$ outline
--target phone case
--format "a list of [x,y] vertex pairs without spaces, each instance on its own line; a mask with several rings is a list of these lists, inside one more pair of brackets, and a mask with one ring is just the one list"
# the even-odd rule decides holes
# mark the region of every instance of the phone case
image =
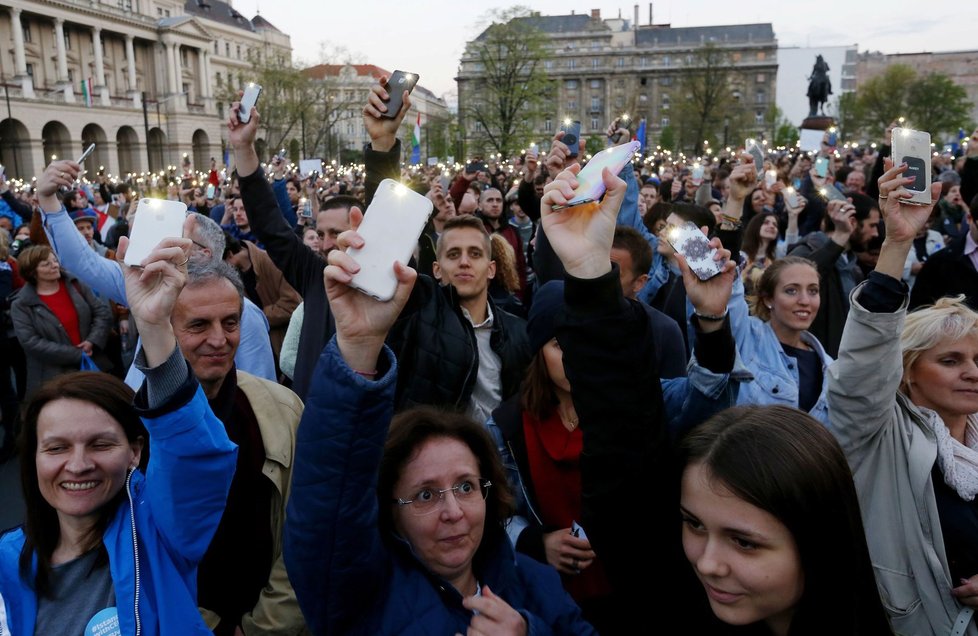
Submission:
[[561,140],[569,149],[569,157],[577,157],[579,152],[579,145],[581,126],[581,121],[573,121],[571,124],[562,126],[565,133]]
[[187,205],[179,201],[143,198],[139,202],[129,239],[129,244],[124,261],[126,265],[137,267],[164,238],[178,238],[182,236],[183,225],[187,214]]
[[601,176],[603,170],[606,166],[616,176],[640,148],[640,142],[634,141],[622,145],[609,148],[595,155],[591,159],[577,175],[578,186],[572,199],[564,206],[553,206],[552,210],[559,210],[586,203],[598,201],[606,191]]
[[746,150],[753,158],[756,170],[758,175],[761,175],[763,171],[764,159],[764,153],[754,140],[748,140],[745,146]]
[[384,89],[388,92],[389,99],[386,103],[388,110],[381,115],[386,118],[395,118],[402,106],[403,93],[404,89],[411,93],[419,80],[419,75],[415,73],[407,73],[396,69],[391,75]]
[[824,178],[827,176],[828,164],[828,158],[823,156],[819,156],[815,162],[815,169],[816,173],[819,177]]
[[433,210],[433,202],[402,184],[390,179],[386,179],[381,182],[358,230],[365,243],[363,248],[348,248],[347,252],[362,268],[352,279],[351,286],[376,299],[385,302],[393,298],[397,285],[393,267],[395,261],[407,265],[417,245],[418,239]]
[[250,120],[250,110],[256,105],[263,86],[252,83],[245,88],[240,105],[238,116],[240,123],[248,123]]
[[96,144],[92,143],[84,150],[82,154],[76,162],[76,163],[81,164],[90,156],[95,149],[95,145]]
[[895,128],[892,132],[892,157],[896,163],[906,162],[909,168],[904,172],[904,177],[913,177],[916,181],[904,187],[914,195],[903,202],[920,205],[931,205],[932,201],[930,192],[931,176],[931,138],[929,133],[906,128]]
[[707,280],[723,271],[720,263],[714,260],[716,249],[709,246],[709,240],[693,222],[687,222],[683,225],[671,228],[667,234],[668,241],[676,251],[684,256],[692,272],[701,280]]
[[798,207],[800,203],[799,196],[793,188],[790,188],[785,190],[784,196],[787,202],[790,207],[794,208]]

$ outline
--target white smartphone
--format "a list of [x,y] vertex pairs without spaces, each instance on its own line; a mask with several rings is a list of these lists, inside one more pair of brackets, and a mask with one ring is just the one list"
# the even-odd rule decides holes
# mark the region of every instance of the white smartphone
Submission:
[[682,225],[670,228],[666,234],[668,242],[675,250],[684,256],[692,272],[701,280],[706,280],[722,272],[722,264],[714,259],[717,250],[709,246],[709,240],[697,226],[691,220]]
[[798,194],[794,187],[789,187],[784,189],[784,196],[787,203],[789,207],[794,208],[799,207],[800,203],[800,199]]
[[352,279],[351,286],[383,303],[393,298],[397,285],[393,267],[396,260],[406,266],[417,245],[418,239],[434,209],[432,201],[393,179],[385,179],[380,184],[358,230],[365,243],[363,248],[348,248],[347,252],[360,266],[360,270]]
[[250,111],[256,105],[263,86],[255,83],[249,83],[245,88],[242,97],[238,114],[238,118],[241,123],[248,123],[250,120]]
[[914,182],[905,186],[914,196],[903,202],[920,205],[931,205],[932,201],[930,192],[931,176],[931,137],[929,133],[906,128],[895,128],[892,132],[892,156],[895,163],[907,163],[908,168],[904,174],[906,178],[914,178]]
[[612,174],[617,175],[640,148],[640,142],[633,141],[618,146],[614,146],[598,153],[581,169],[577,176],[578,186],[572,199],[564,206],[553,206],[553,210],[559,210],[586,203],[599,201],[606,190],[602,178],[602,172],[605,167],[609,168]]
[[584,530],[578,523],[576,520],[572,520],[571,534],[575,537],[583,539],[587,541],[588,538]]
[[765,185],[769,188],[773,186],[777,181],[778,174],[776,170],[769,170],[765,172],[764,180],[765,178]]
[[763,173],[764,154],[760,147],[754,139],[747,139],[745,145],[746,152],[752,156],[755,166],[758,177]]
[[129,245],[123,262],[128,266],[137,267],[164,238],[178,238],[182,236],[183,226],[187,213],[187,205],[179,201],[144,198],[139,200],[129,238]]

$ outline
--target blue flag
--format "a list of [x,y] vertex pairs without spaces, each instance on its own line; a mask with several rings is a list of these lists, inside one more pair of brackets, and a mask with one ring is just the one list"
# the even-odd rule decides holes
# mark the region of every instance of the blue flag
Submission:
[[640,121],[638,128],[635,135],[635,139],[640,143],[640,152],[644,153],[646,144],[646,121],[644,117]]

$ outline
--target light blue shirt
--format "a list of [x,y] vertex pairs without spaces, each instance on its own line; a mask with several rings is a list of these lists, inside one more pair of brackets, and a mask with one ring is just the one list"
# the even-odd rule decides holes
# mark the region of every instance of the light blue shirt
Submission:
[[[44,227],[50,243],[63,267],[89,286],[99,296],[127,306],[124,277],[120,265],[95,253],[79,232],[63,207],[60,211],[52,213],[42,212]],[[241,323],[241,338],[235,357],[235,364],[238,369],[273,382],[277,381],[272,350],[268,334],[269,324],[262,310],[245,297]],[[126,384],[137,390],[141,384],[143,375],[132,365],[126,377]],[[137,342],[138,349],[142,342]]]

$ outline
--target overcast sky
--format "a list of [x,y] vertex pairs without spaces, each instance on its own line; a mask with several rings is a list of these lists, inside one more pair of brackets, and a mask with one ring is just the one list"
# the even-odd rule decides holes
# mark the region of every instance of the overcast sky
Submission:
[[[320,63],[322,46],[347,48],[358,62],[375,64],[388,70],[400,69],[421,74],[421,84],[439,96],[454,89],[454,78],[464,44],[480,32],[487,12],[497,7],[502,9],[518,2],[448,2],[441,0],[326,0],[233,0],[234,7],[251,18],[257,8],[275,26],[291,36],[295,60],[311,63]],[[887,53],[978,49],[973,33],[978,19],[978,0],[938,0],[927,2],[904,0],[873,1],[839,0],[798,1],[660,0],[652,4],[655,24],[670,23],[675,27],[772,22],[780,46],[858,45],[860,51],[877,50]],[[601,0],[537,0],[522,3],[545,15],[563,15],[600,9],[602,17],[633,17],[634,4]],[[639,3],[639,25],[649,24],[649,2]]]

